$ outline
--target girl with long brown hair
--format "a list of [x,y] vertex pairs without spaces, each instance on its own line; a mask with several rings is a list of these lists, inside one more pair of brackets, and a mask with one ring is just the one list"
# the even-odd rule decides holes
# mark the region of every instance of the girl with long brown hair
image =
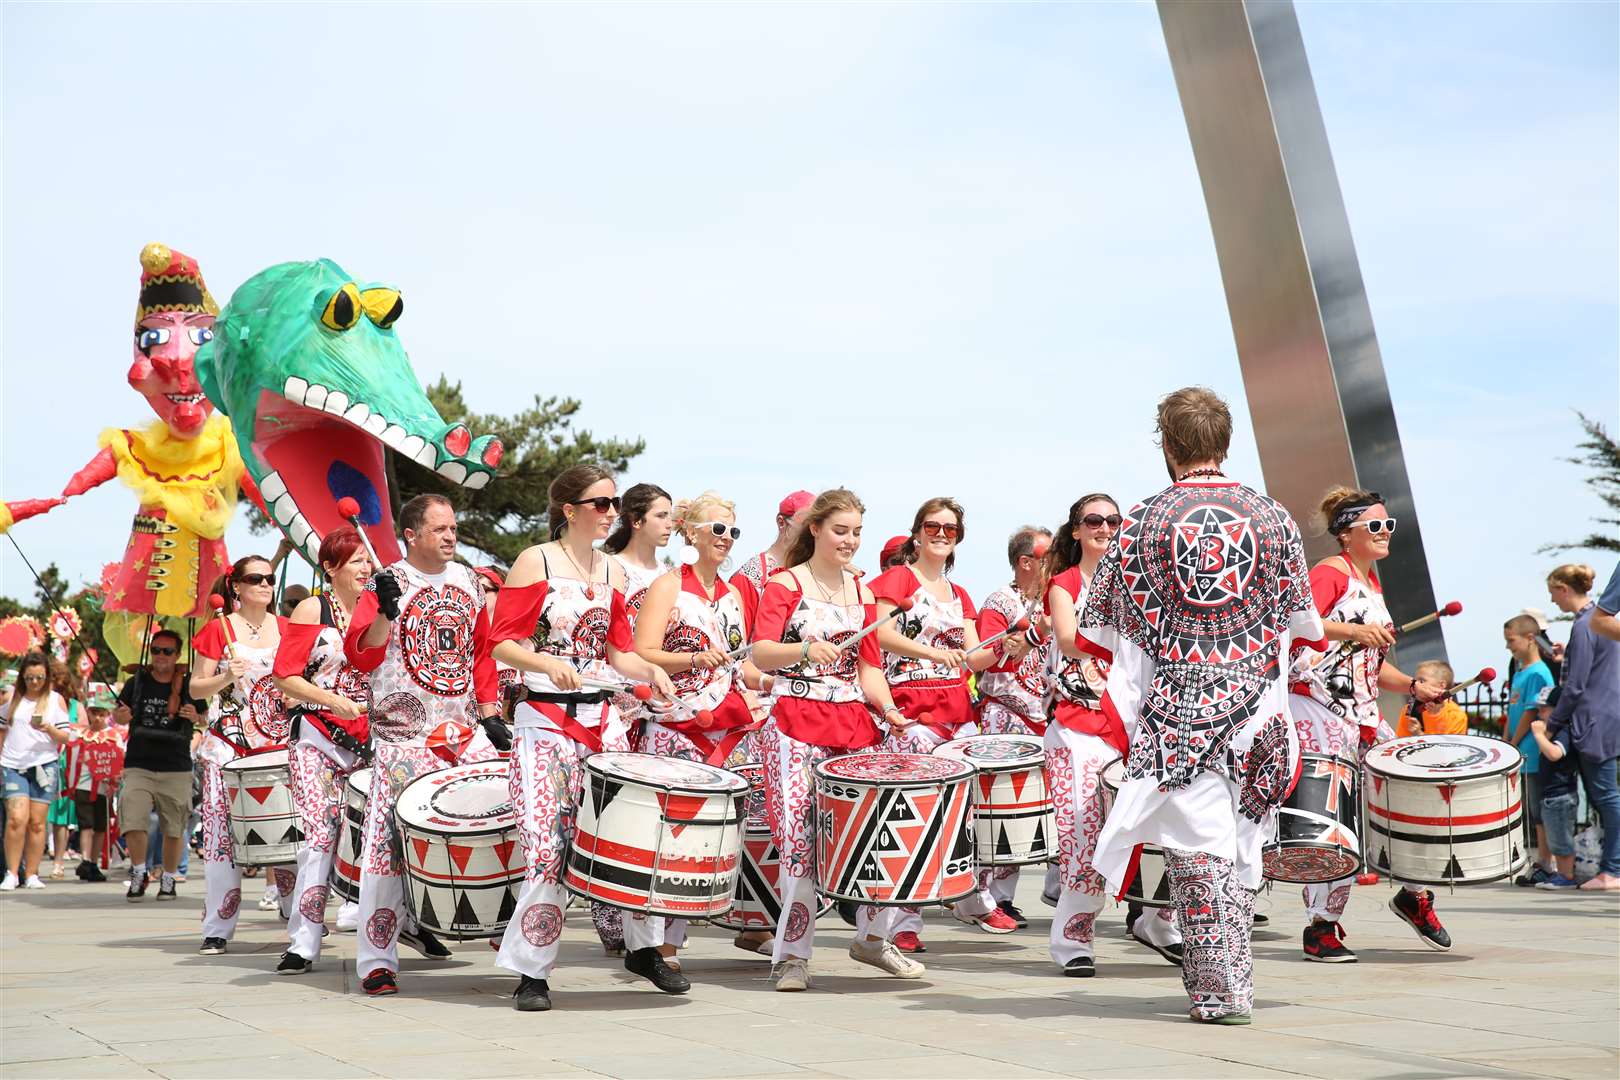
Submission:
[[0,767],[3,771],[6,818],[4,841],[6,868],[0,891],[11,891],[20,885],[31,890],[45,888],[37,873],[45,846],[47,812],[60,787],[59,749],[73,738],[66,700],[53,680],[48,657],[42,652],[32,650],[23,656],[17,667],[17,682],[0,711]]

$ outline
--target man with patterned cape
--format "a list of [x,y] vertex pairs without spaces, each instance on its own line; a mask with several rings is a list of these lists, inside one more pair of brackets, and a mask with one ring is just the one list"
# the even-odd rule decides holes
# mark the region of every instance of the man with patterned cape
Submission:
[[1254,895],[1262,880],[1261,848],[1275,834],[1277,809],[1296,781],[1301,752],[1287,710],[1286,661],[1291,640],[1320,641],[1324,630],[1312,602],[1299,528],[1281,504],[1221,474],[1232,430],[1225,402],[1205,388],[1186,388],[1167,396],[1159,405],[1158,430],[1173,485],[1131,508],[1095,575],[1080,616],[1079,645],[1110,663],[1102,709],[1118,717],[1131,740],[1122,787],[1099,840],[1094,865],[1117,892],[1133,877],[1142,844],[1163,847],[1177,919],[1184,939],[1183,975],[1194,1021],[1247,1024],[1253,998],[1250,934]]

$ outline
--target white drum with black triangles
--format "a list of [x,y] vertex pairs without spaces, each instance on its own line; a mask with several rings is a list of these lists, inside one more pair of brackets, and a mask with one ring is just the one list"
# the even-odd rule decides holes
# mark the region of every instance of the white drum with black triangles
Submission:
[[632,911],[681,918],[712,918],[731,909],[740,860],[749,783],[732,772],[700,762],[645,754],[609,752],[592,755],[583,762],[584,782],[564,878],[565,887],[577,895]]
[[504,932],[524,883],[527,864],[510,798],[507,760],[500,759],[456,765],[417,777],[400,792],[394,814],[403,861],[406,906],[418,923],[441,935],[456,939],[496,937]]
[[[1163,848],[1157,845],[1143,844],[1139,849],[1136,872],[1121,894],[1125,900],[1149,907],[1171,907],[1170,884]],[[1103,800],[1105,820],[1124,781],[1124,760],[1117,758],[1104,768],[1101,777],[1100,793]]]
[[1404,883],[1444,885],[1486,883],[1514,875],[1529,861],[1522,840],[1521,754],[1511,743],[1469,735],[1422,735],[1388,741],[1372,748],[1365,757],[1366,801],[1364,848],[1369,866]]
[[364,823],[371,779],[371,769],[359,769],[350,775],[345,786],[345,803],[340,824],[340,830],[330,878],[330,887],[335,894],[349,902],[358,902],[362,847],[365,833]]
[[227,793],[234,863],[242,867],[287,865],[294,862],[303,842],[299,816],[292,792],[288,750],[280,748],[239,757],[221,766],[221,775]]
[[979,866],[1015,866],[1047,862],[1056,856],[1054,812],[1044,776],[1045,753],[1042,739],[1024,735],[985,734],[950,740],[934,749],[934,754],[966,762],[976,768],[973,803],[976,855]]

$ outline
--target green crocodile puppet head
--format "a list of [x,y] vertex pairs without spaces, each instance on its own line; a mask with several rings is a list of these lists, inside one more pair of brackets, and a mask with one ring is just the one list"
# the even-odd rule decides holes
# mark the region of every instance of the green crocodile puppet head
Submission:
[[342,524],[337,500],[355,498],[366,533],[380,558],[389,563],[400,558],[388,493],[383,451],[385,445],[467,488],[482,488],[493,478],[503,445],[489,434],[475,439],[464,425],[446,423],[429,402],[395,331],[404,303],[394,287],[356,281],[332,260],[278,264],[257,274],[237,289],[215,323],[213,339],[197,351],[195,366],[204,392],[220,411],[231,417],[242,457],[276,523],[313,563],[322,537]]

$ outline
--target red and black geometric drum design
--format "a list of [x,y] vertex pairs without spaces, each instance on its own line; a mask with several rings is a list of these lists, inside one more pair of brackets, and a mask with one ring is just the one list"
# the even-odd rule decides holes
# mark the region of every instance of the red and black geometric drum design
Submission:
[[297,808],[292,795],[288,750],[282,749],[246,755],[225,764],[221,770],[228,801],[234,863],[239,866],[270,866],[294,863],[303,841]]
[[976,883],[972,802],[976,770],[964,761],[930,755],[879,753],[832,757],[815,765],[817,888],[823,896],[882,906],[938,904],[957,901],[974,891]]
[[714,918],[731,909],[741,859],[743,826],[749,796],[749,781],[728,771],[699,762],[641,754],[613,752],[593,755],[584,761],[584,789],[577,812],[563,883],[574,894],[631,911],[681,918]]
[[1013,866],[1047,862],[1056,856],[1055,822],[1051,799],[1046,787],[1044,767],[1045,755],[1042,739],[1029,736],[992,734],[966,737],[940,744],[933,754],[966,762],[976,768],[973,805],[977,864],[984,866]]
[[[744,829],[741,866],[737,876],[732,907],[722,915],[711,918],[710,923],[734,930],[774,930],[782,917],[779,886],[780,856],[768,827],[757,827],[750,822]],[[834,905],[830,899],[821,898],[818,915],[826,913]]]
[[349,776],[345,789],[345,803],[329,883],[333,892],[345,901],[357,903],[359,898],[360,865],[364,835],[365,808],[369,795],[371,769],[359,769]]
[[1423,735],[1388,741],[1372,748],[1365,757],[1366,809],[1366,846],[1370,867],[1405,882],[1441,885],[1463,885],[1496,881],[1519,872],[1529,859],[1521,840],[1522,826],[1521,755],[1511,743],[1468,735]]
[[[1145,844],[1138,846],[1135,860],[1136,872],[1130,878],[1121,894],[1124,899],[1150,907],[1170,907],[1172,903],[1168,871],[1162,846]],[[1104,820],[1111,811],[1118,792],[1124,781],[1124,759],[1115,759],[1102,770],[1099,793],[1104,805]]]
[[1329,882],[1352,876],[1361,870],[1359,769],[1354,763],[1329,754],[1303,753],[1302,768],[1294,790],[1280,807],[1276,839],[1264,846],[1262,858],[1265,878],[1275,881],[1306,884]]
[[428,586],[420,589],[409,598],[400,619],[400,640],[403,663],[415,683],[428,692],[441,697],[461,697],[471,688],[473,660],[473,637],[477,611],[473,597],[453,584],[438,588]]
[[453,766],[422,775],[404,787],[396,803],[395,822],[403,855],[406,907],[419,923],[442,935],[461,940],[499,936],[515,911],[528,866],[510,800],[507,760],[491,760]]

